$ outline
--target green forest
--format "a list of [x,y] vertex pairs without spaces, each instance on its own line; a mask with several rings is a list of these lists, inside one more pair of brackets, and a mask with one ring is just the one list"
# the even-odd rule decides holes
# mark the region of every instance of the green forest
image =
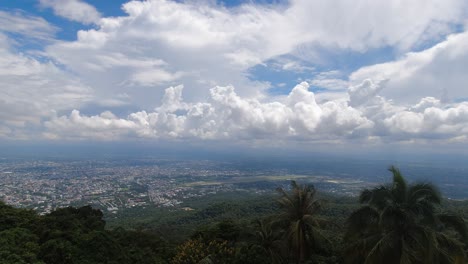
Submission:
[[468,214],[468,202],[444,199],[436,186],[430,183],[408,183],[398,168],[389,167],[389,183],[369,189],[363,189],[358,197],[339,197],[320,192],[313,186],[292,181],[289,189],[278,188],[274,194],[254,198],[208,203],[202,209],[164,217],[141,219],[134,215],[128,215],[121,221],[106,222],[101,211],[90,206],[61,208],[45,215],[39,215],[31,210],[14,208],[0,202],[0,263],[60,264],[65,263],[87,264],[108,263],[170,263],[174,264],[223,263],[261,264],[266,263],[411,263],[423,264],[440,263],[467,263],[467,245],[468,233],[465,220]]

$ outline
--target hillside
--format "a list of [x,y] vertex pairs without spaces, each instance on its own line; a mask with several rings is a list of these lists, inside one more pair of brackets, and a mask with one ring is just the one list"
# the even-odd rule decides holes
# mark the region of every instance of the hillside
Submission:
[[[58,209],[46,215],[40,215],[30,210],[15,208],[0,202],[0,263],[184,263],[359,263],[359,256],[349,255],[349,249],[360,238],[350,231],[355,214],[367,206],[360,207],[357,197],[339,197],[318,192],[311,186],[295,185],[294,181],[291,190],[281,190],[261,195],[219,194],[196,199],[185,205],[191,210],[157,209],[146,211],[136,210],[130,211],[116,219],[111,218],[105,219],[101,211],[88,206],[78,208],[70,207]],[[437,230],[433,232],[434,237],[443,237],[445,241],[439,241],[436,246],[445,247],[445,252],[454,253],[447,258],[454,263],[465,256],[466,228],[465,222],[456,226],[454,220],[466,219],[468,215],[468,202],[447,200],[442,200],[439,207],[436,202],[433,208],[435,215],[450,216],[451,224],[445,225],[442,216]],[[280,220],[285,217],[294,218],[298,214],[304,214],[304,237],[289,238],[295,231],[289,228],[291,222]],[[291,202],[303,203],[306,207],[289,207]],[[425,263],[443,263],[438,255],[435,261]],[[359,225],[366,224],[367,219],[361,218]],[[298,248],[297,244],[302,239],[304,246]],[[406,229],[412,220],[408,219],[405,224]],[[418,238],[420,243],[425,244],[423,238]],[[457,252],[457,248],[462,248],[463,252]],[[289,210],[296,210],[293,216]],[[419,249],[410,248],[417,253]],[[423,225],[419,220],[414,222]],[[360,235],[366,232],[361,230]],[[453,246],[450,241],[456,242]]]

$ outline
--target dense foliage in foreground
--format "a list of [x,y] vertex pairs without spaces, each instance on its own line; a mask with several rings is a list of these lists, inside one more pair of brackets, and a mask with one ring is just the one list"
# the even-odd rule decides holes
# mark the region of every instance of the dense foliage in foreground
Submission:
[[217,203],[170,220],[156,224],[147,223],[136,229],[125,229],[121,227],[106,228],[102,212],[87,206],[76,208],[71,207],[59,209],[41,217],[31,210],[17,209],[0,202],[0,263],[77,263],[81,264],[106,263],[170,263],[179,264],[202,263],[365,263],[466,263],[466,245],[468,234],[464,218],[468,206],[451,202],[441,206],[442,200],[435,186],[425,183],[408,185],[398,169],[392,167],[393,181],[389,184],[362,191],[359,202],[341,198],[319,196],[312,185],[300,185],[293,181],[290,190],[279,188],[274,200],[269,197],[238,203]]

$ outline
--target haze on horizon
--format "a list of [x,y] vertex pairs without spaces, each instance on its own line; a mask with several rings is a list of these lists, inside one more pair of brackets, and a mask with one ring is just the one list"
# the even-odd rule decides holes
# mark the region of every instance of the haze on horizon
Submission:
[[225,0],[187,0],[109,1],[87,0],[21,0],[0,2],[0,143],[5,146],[46,145],[114,144],[122,147],[135,144],[172,148],[211,146],[221,153],[235,145],[267,152],[272,148],[305,151],[311,149],[352,153],[352,149],[387,151],[392,148],[416,152],[463,153],[468,141],[468,74],[468,2],[464,0],[370,1],[271,0],[255,1]]

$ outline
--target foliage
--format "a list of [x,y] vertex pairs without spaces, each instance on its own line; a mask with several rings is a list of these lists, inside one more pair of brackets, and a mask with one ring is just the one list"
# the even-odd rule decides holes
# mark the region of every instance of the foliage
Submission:
[[176,256],[173,258],[171,263],[176,264],[185,264],[208,263],[232,263],[231,261],[234,257],[235,252],[234,248],[230,247],[228,241],[224,240],[213,240],[206,242],[201,239],[190,239],[178,247]]
[[123,229],[113,230],[105,230],[105,223],[101,212],[88,206],[77,208],[70,207],[58,209],[44,216],[40,216],[29,210],[17,209],[0,202],[0,243],[0,264],[7,263],[32,263],[39,264],[86,263],[90,264],[105,263],[167,263],[163,260],[172,257],[167,247],[167,243],[159,237],[148,232],[128,231]]
[[408,185],[399,170],[393,166],[389,169],[393,175],[393,183],[388,186],[382,185],[371,190],[365,189],[358,199],[363,206],[351,214],[347,223],[347,231],[345,235],[346,246],[346,263],[454,263],[459,260],[463,261],[464,255],[462,243],[454,236],[444,232],[447,226],[453,227],[459,237],[466,238],[465,224],[462,219],[445,215],[439,215],[436,210],[441,202],[441,197],[436,187],[427,183]]
[[324,235],[320,229],[321,226],[325,221],[317,216],[318,212],[322,207],[323,201],[316,199],[316,191],[313,185],[298,185],[295,181],[291,181],[291,190],[290,194],[281,188],[277,188],[281,196],[278,200],[281,212],[278,216],[277,223],[283,228],[290,256],[299,263],[309,258],[313,252],[318,252],[324,249],[324,245],[328,243],[328,239]]
[[35,263],[37,264],[42,263],[37,258],[37,254],[39,250],[38,240],[37,236],[31,233],[28,229],[20,228],[12,228],[0,232],[0,263]]
[[233,193],[196,198],[183,204],[194,209],[190,211],[156,208],[144,212],[139,209],[131,210],[121,214],[122,222],[113,219],[112,226],[107,225],[102,212],[89,206],[61,208],[41,217],[31,210],[14,208],[0,202],[0,264],[21,263],[48,264],[68,263],[72,264],[123,263],[147,264],[154,263],[208,263],[259,264],[307,263],[311,264],[370,263],[464,263],[468,234],[465,220],[468,216],[468,202],[443,200],[436,187],[428,183],[408,184],[398,169],[391,167],[393,180],[391,184],[363,190],[359,198],[360,207],[356,199],[318,193],[312,185],[302,185],[292,181],[290,190],[279,189],[277,194],[252,195]]
[[272,222],[267,221],[258,221],[258,225],[256,233],[257,242],[262,250],[264,255],[268,256],[272,264],[284,262],[282,257],[286,255],[288,250],[284,246],[284,240],[283,242],[284,234],[284,230],[274,230],[272,226]]

